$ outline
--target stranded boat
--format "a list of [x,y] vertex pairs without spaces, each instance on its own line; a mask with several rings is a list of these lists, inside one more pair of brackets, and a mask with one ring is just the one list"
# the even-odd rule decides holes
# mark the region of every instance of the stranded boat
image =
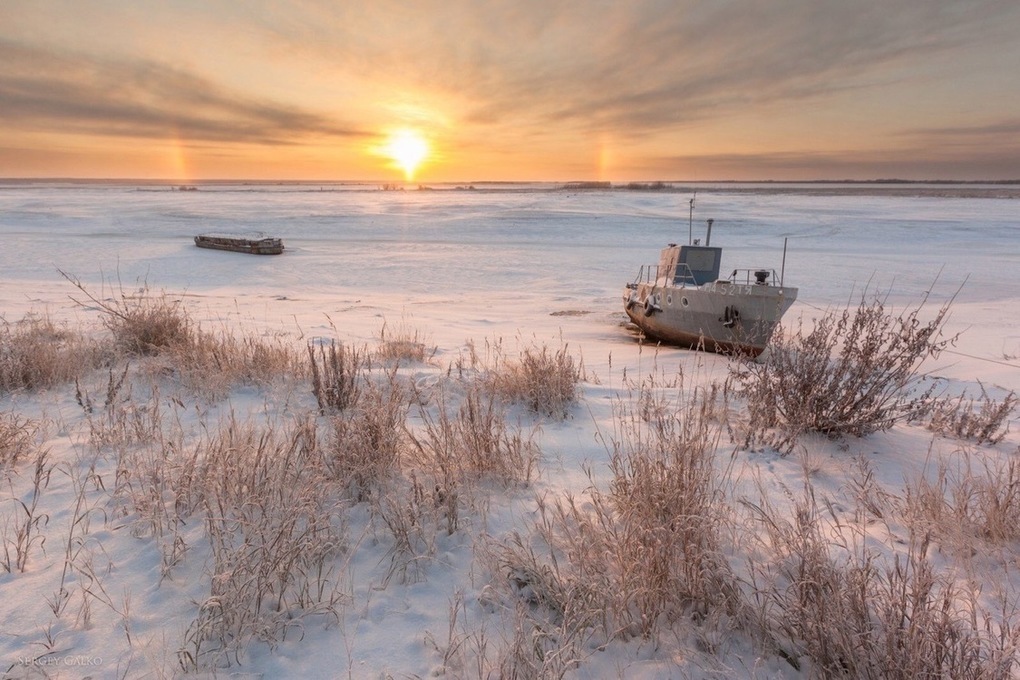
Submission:
[[627,284],[623,297],[626,311],[631,320],[648,338],[685,347],[713,352],[758,356],[764,350],[780,319],[796,299],[798,289],[783,286],[783,277],[770,268],[735,269],[727,279],[719,279],[722,248],[709,246],[713,220],[709,219],[705,244],[701,245],[697,240],[685,245],[670,244],[661,251],[658,265],[643,265],[634,282]]
[[207,234],[195,236],[194,240],[197,247],[225,250],[252,254],[265,255],[282,254],[284,247],[281,238],[268,237],[261,233],[252,234]]

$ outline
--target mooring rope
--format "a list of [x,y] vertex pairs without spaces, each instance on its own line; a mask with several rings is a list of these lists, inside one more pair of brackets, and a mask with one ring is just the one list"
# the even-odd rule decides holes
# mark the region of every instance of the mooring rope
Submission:
[[[1016,369],[1020,369],[1020,365],[1003,360],[994,359],[970,354],[956,350],[944,349],[943,352],[960,356],[976,360],[1000,365]],[[820,312],[827,312],[829,309],[822,308],[805,301],[798,301],[798,303],[807,306]]]
[[943,352],[957,355],[972,359],[1005,366],[1017,369],[1020,369],[1020,365],[1010,363],[1006,361],[977,356],[955,350],[944,349]]

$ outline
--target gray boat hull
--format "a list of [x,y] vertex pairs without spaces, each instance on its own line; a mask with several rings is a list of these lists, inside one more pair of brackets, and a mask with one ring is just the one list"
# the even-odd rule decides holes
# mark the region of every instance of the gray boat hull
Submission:
[[712,352],[757,356],[765,349],[780,319],[796,299],[797,289],[771,285],[741,284],[718,280],[699,286],[666,286],[649,283],[630,284],[624,292],[625,309],[632,322],[650,339],[680,346]]

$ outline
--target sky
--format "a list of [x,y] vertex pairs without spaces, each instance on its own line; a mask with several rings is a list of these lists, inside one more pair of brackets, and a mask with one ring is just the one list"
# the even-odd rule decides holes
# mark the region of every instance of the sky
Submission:
[[[1020,3],[1015,0],[426,0],[404,1],[246,0],[3,0],[0,4],[0,177],[416,181],[568,181],[904,179],[995,180],[1020,178]],[[395,141],[409,137],[416,139],[413,162]]]

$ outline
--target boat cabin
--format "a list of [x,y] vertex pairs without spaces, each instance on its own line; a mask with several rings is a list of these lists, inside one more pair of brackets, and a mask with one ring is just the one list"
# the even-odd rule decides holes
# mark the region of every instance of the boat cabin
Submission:
[[695,245],[682,245],[670,244],[661,251],[658,269],[659,277],[668,279],[659,285],[694,285],[698,286],[715,281],[719,278],[722,248],[718,247]]

